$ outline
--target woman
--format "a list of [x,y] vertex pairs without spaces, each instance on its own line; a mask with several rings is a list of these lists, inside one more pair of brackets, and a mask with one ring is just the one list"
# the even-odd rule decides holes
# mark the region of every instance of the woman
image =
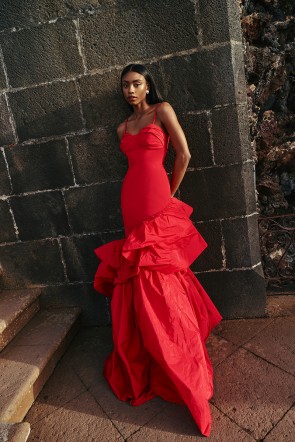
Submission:
[[[101,261],[95,276],[95,287],[99,292],[111,297],[111,303],[114,349],[105,362],[104,375],[117,397],[134,405],[139,405],[157,395],[168,401],[187,404],[202,434],[209,436],[211,420],[208,401],[213,394],[212,368],[204,343],[213,327],[219,323],[221,317],[205,291],[188,267],[208,245],[189,220],[192,208],[173,197],[183,179],[190,157],[186,139],[171,106],[162,100],[151,75],[143,65],[131,64],[124,69],[121,76],[121,85],[124,98],[131,105],[133,112],[117,129],[121,141],[120,148],[128,158],[129,167],[122,186],[121,205],[126,235],[125,239],[114,241],[94,250]],[[163,164],[170,139],[176,155],[172,177],[169,183]]]

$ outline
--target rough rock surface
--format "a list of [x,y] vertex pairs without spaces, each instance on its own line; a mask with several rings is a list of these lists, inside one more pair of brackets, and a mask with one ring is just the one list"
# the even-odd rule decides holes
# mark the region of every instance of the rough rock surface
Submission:
[[256,160],[257,185],[260,213],[266,215],[294,213],[295,207],[295,67],[295,5],[293,0],[242,0],[242,27],[246,43],[246,69],[250,115],[251,140]]
[[[247,80],[250,130],[253,153],[256,161],[256,176],[259,212],[261,216],[282,216],[295,213],[295,37],[295,5],[293,0],[241,0],[242,26],[246,48],[246,74]],[[271,276],[277,285],[294,282],[295,251],[293,231],[293,242],[291,228],[294,232],[294,217],[287,218],[276,218],[277,226],[284,226],[277,238],[275,233],[266,231],[275,230],[270,224],[266,225],[264,221],[260,225],[261,248],[264,271],[267,278]]]

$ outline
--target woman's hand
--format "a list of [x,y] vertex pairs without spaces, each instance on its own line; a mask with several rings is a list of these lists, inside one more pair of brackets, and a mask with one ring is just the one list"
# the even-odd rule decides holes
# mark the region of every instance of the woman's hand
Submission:
[[170,136],[172,145],[175,151],[176,155],[172,176],[170,184],[171,192],[171,197],[174,196],[179,186],[182,181],[190,159],[191,157],[187,143],[186,138],[182,129],[179,123],[176,115],[173,109],[169,103],[163,102],[157,110],[157,116],[160,121]]

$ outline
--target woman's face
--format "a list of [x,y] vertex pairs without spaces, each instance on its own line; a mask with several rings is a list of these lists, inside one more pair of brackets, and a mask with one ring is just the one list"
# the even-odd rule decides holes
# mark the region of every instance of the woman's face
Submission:
[[149,91],[149,86],[146,81],[144,76],[136,72],[127,72],[122,79],[122,91],[125,99],[128,103],[132,105],[136,105],[146,100],[146,94],[148,89]]

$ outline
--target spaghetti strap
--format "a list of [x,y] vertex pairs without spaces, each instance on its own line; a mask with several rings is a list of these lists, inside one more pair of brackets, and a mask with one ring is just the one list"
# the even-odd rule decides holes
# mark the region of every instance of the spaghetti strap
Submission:
[[125,121],[125,125],[124,132],[126,135],[127,129],[128,117]]
[[161,103],[158,103],[155,108],[154,113],[154,115],[152,124],[155,124],[157,116],[157,110]]

